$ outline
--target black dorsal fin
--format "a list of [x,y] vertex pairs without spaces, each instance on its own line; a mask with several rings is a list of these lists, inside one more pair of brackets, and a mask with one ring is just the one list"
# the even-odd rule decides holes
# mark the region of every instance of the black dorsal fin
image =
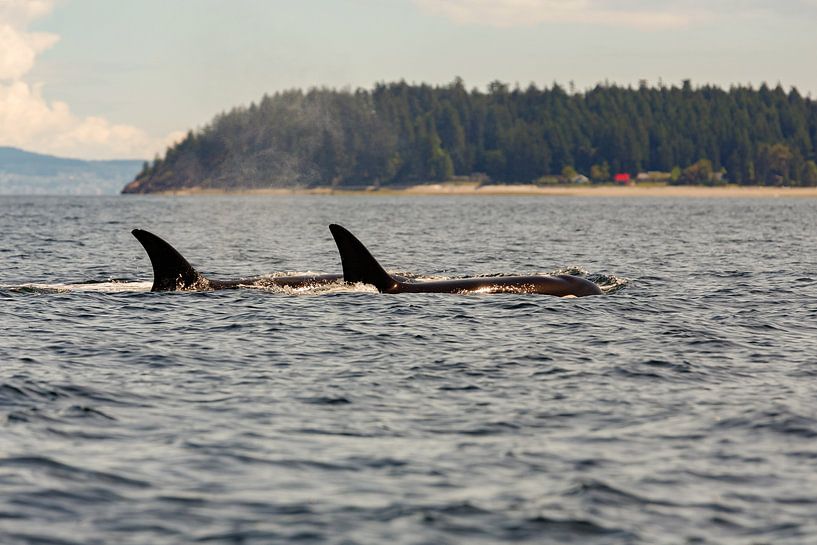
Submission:
[[381,292],[389,291],[397,285],[395,279],[388,274],[360,241],[351,233],[340,225],[332,224],[329,228],[335,240],[341,258],[344,278],[345,282],[359,282],[373,285]]
[[150,259],[154,274],[154,281],[151,291],[171,291],[188,289],[206,283],[206,279],[196,271],[180,253],[168,243],[159,237],[145,230],[135,229],[131,233],[142,244]]

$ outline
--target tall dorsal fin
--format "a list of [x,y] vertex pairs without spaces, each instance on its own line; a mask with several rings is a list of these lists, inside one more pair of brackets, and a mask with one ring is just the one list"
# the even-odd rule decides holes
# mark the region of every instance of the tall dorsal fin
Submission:
[[159,237],[145,230],[135,229],[131,233],[142,244],[150,259],[154,274],[154,281],[151,291],[170,291],[188,289],[207,281],[204,277],[197,272],[179,252],[168,243]]
[[340,225],[332,224],[329,228],[335,240],[341,258],[344,277],[345,282],[360,282],[374,285],[381,292],[389,291],[397,285],[396,280],[388,274],[360,241],[351,233]]

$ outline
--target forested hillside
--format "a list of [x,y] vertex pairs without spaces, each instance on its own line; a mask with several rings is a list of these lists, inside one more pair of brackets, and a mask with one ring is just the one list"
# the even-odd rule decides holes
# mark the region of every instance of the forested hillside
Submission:
[[614,173],[672,172],[673,183],[710,183],[716,180],[742,184],[781,185],[817,185],[817,103],[794,89],[734,87],[727,90],[710,86],[695,88],[686,80],[682,86],[630,87],[599,85],[585,92],[568,92],[560,86],[516,88],[495,81],[485,91],[467,90],[460,79],[441,87],[403,83],[379,84],[371,90],[294,90],[263,97],[259,102],[221,114],[201,130],[189,132],[186,138],[144,168],[124,192],[147,192],[194,187],[234,189],[267,187],[388,185],[431,182],[480,173],[492,182],[534,182],[547,176],[578,172],[598,181],[607,181]]

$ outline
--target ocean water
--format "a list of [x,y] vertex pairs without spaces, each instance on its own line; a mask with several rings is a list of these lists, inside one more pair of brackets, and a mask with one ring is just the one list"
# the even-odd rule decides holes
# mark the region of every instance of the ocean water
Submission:
[[[1,544],[434,544],[484,543],[623,544],[809,544],[817,537],[817,200],[482,197],[296,196],[292,197],[112,198],[0,197],[0,540]],[[356,233],[388,270],[437,278],[479,274],[572,271],[602,283],[606,295],[577,299],[519,294],[380,294],[363,285],[294,290],[249,289],[198,293],[150,293],[151,264],[129,230],[145,228],[169,240],[203,273],[219,278],[283,271],[341,272],[328,224],[339,223]]]

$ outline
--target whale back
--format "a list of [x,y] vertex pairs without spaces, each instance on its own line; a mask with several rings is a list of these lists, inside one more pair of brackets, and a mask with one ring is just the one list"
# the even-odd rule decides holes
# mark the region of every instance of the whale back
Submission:
[[362,243],[350,232],[339,225],[333,223],[329,227],[337,246],[341,258],[344,282],[373,284],[381,293],[395,289],[398,283],[392,276],[388,274]]
[[132,234],[143,246],[151,262],[154,275],[154,281],[151,291],[169,291],[189,289],[207,282],[205,278],[192,267],[189,263],[177,250],[164,240],[150,232],[139,229],[133,229]]

